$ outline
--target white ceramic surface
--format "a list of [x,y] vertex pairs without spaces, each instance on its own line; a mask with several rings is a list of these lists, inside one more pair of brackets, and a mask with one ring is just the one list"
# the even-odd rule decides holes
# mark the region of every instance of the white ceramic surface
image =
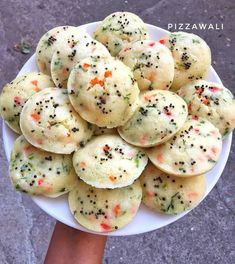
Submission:
[[[171,223],[179,219],[188,213],[189,211],[183,213],[176,216],[171,216],[159,214],[152,211],[143,205],[142,204],[139,210],[132,222],[122,229],[109,233],[101,233],[105,235],[121,236],[138,234],[158,229]],[[64,195],[55,199],[36,196],[31,199],[43,210],[50,215],[61,222],[72,227],[89,232],[93,233],[77,223],[70,212],[67,201],[67,195]],[[216,165],[206,176],[207,180],[207,190],[204,199],[215,185],[222,173],[228,158],[232,140],[232,132],[223,142],[223,147],[219,162]],[[10,154],[13,144],[13,143],[17,136],[4,122],[3,124],[3,137],[5,150],[8,161],[10,158]],[[160,28],[151,25],[147,25],[152,40],[157,40],[165,35],[169,33],[169,32]],[[21,75],[28,72],[38,71],[35,61],[35,55],[33,55],[25,64],[20,71],[18,75]],[[215,70],[211,67],[209,75],[207,79],[210,81],[221,83],[221,81]],[[80,26],[83,29],[90,34],[95,30],[99,22],[92,23]]]

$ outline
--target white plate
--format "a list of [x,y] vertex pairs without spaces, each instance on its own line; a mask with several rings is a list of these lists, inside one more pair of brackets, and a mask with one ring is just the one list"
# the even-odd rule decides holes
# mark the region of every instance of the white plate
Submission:
[[[139,210],[132,222],[122,229],[109,233],[103,233],[101,234],[115,236],[139,234],[157,229],[167,225],[179,219],[188,213],[189,211],[183,213],[176,216],[169,216],[156,213],[150,210],[143,205],[142,204]],[[77,223],[70,212],[67,201],[67,194],[55,199],[36,196],[31,199],[43,210],[51,216],[69,226],[85,231],[93,233]],[[232,140],[232,132],[223,142],[223,147],[219,162],[216,165],[211,172],[207,173],[206,177],[207,179],[207,190],[204,199],[215,185],[222,173],[228,158]],[[3,123],[3,134],[4,146],[8,160],[10,157],[10,152],[12,148],[14,140],[16,139],[17,135]],[[153,40],[157,40],[165,35],[169,33],[169,32],[160,28],[147,24],[150,35]],[[28,72],[38,71],[35,61],[35,54],[24,65],[18,75],[21,75]],[[95,30],[99,22],[89,23],[80,27],[90,34]],[[212,66],[207,80],[222,83],[219,77]]]

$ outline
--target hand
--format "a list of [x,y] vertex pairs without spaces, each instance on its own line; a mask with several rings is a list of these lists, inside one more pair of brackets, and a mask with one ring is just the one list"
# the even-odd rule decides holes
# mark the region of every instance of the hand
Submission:
[[106,236],[92,234],[80,231],[67,226],[59,222],[57,222],[52,236],[44,264],[101,264],[103,258],[104,250],[107,238]]

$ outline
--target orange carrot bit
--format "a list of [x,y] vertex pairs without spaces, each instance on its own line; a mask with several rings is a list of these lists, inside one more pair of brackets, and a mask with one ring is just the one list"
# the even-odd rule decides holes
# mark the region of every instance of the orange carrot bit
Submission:
[[27,146],[25,147],[24,147],[23,151],[26,153],[30,152],[33,148],[32,146]]
[[62,68],[61,70],[61,74],[66,75],[67,73],[68,71],[69,73],[69,68]]
[[114,206],[112,210],[116,218],[120,213],[121,211],[121,207],[120,204],[118,204]]
[[81,66],[85,69],[88,69],[90,66],[90,64],[85,63]]
[[164,111],[165,115],[170,116],[172,115],[172,112],[168,110],[166,110]]
[[38,143],[36,144],[42,145],[43,144],[43,140],[42,139],[38,139],[36,142]]
[[21,105],[21,98],[19,96],[15,96],[14,99],[14,103],[18,105]]
[[148,44],[150,45],[148,46],[153,47],[155,44],[155,42],[152,42]]
[[126,48],[125,47],[124,52],[128,52],[126,51],[131,50],[131,48]]
[[90,81],[90,84],[93,86],[97,85],[97,84],[101,86],[102,88],[104,85],[104,81],[102,80],[100,80],[96,77]]
[[193,115],[192,118],[194,120],[199,120],[199,117],[195,115]]
[[148,195],[146,196],[150,198],[153,197],[154,193],[153,192],[149,192],[149,191],[145,193]]
[[164,39],[160,39],[159,42],[159,43],[164,44],[165,44],[165,40]]
[[213,92],[216,92],[220,90],[218,87],[209,87],[209,90]]
[[214,145],[211,149],[211,150],[215,155],[217,153],[217,149]]
[[111,148],[107,145],[106,144],[103,148],[104,152],[108,152],[110,149]]
[[81,161],[80,163],[80,167],[83,168],[87,167],[86,166],[86,162],[85,161]]
[[155,80],[156,78],[156,72],[154,72],[152,71],[148,77],[149,81],[151,81],[151,82]]
[[197,197],[198,195],[198,193],[196,192],[191,192],[187,194],[187,195],[189,199],[193,199]]
[[106,71],[104,74],[104,76],[105,78],[112,77],[112,71]]
[[35,86],[33,89],[35,92],[39,92],[41,90],[38,86],[38,80],[34,80],[30,82]]
[[32,117],[34,121],[39,122],[41,118],[40,115],[35,112],[33,112],[32,114],[31,112],[31,117]]
[[38,179],[38,184],[39,186],[43,184],[44,180],[41,178],[42,179]]
[[163,158],[162,154],[159,154],[156,156],[156,160],[160,162],[161,164],[163,162]]
[[46,63],[41,61],[38,61],[38,62],[40,65],[41,72],[44,72],[47,68]]
[[110,181],[114,182],[115,181],[115,177],[111,175],[110,174],[109,179]]
[[144,134],[144,136],[143,134],[139,140],[139,143],[142,145],[144,145],[146,142],[148,138],[148,134]]
[[144,96],[144,100],[147,102],[148,101],[153,97],[156,95],[151,94],[153,95],[146,95]]
[[202,100],[203,104],[208,105],[209,104],[209,100],[207,98],[203,98]]
[[42,90],[38,87],[35,87],[32,89],[36,92],[38,92]]
[[200,94],[204,91],[203,90],[200,86],[200,88],[196,89],[195,93]]
[[188,106],[188,111],[191,112],[192,110],[192,106],[191,102]]
[[109,225],[105,223],[101,223],[100,225],[104,231],[109,231],[111,229],[110,225]]
[[38,86],[38,80],[34,80],[30,82],[35,86]]

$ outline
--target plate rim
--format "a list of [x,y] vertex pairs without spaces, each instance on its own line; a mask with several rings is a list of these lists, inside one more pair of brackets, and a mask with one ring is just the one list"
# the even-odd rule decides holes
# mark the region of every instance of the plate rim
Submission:
[[[56,220],[61,222],[69,226],[79,230],[95,234],[103,235],[108,236],[125,236],[136,235],[154,231],[160,228],[165,227],[171,224],[180,219],[186,215],[194,209],[189,210],[175,216],[171,216],[172,218],[167,224],[163,223],[163,224],[156,228],[145,228],[145,230],[138,231],[132,232],[122,232],[123,228],[116,231],[110,232],[96,232],[87,229],[76,222],[76,224],[72,225],[62,216],[58,216],[54,211],[50,211],[47,207],[43,207],[42,204],[43,202],[40,201],[41,196],[29,196],[34,202],[38,206],[45,212]],[[223,163],[219,168],[216,174],[219,175],[215,181],[211,184],[209,191],[207,187],[207,189],[205,194],[198,205],[195,208],[203,201],[211,191],[222,175],[227,162],[229,156],[232,143],[232,131],[226,139],[227,150],[225,154],[222,158]],[[8,130],[11,130],[3,120],[2,131],[3,143],[4,149],[8,163],[9,161],[11,149],[7,146]],[[17,75],[18,76],[22,75],[25,67],[29,64],[31,60],[35,60],[35,52],[24,64],[21,68]],[[171,33],[164,29],[151,24],[145,23],[148,29],[158,30],[162,31],[167,34]],[[102,21],[97,21],[77,26],[82,28],[87,27],[98,25]],[[214,76],[218,79],[218,82],[222,84],[222,82],[219,76],[212,66],[211,66],[210,70]],[[141,204],[141,208],[147,208],[142,202]],[[124,227],[128,228],[128,225]]]

